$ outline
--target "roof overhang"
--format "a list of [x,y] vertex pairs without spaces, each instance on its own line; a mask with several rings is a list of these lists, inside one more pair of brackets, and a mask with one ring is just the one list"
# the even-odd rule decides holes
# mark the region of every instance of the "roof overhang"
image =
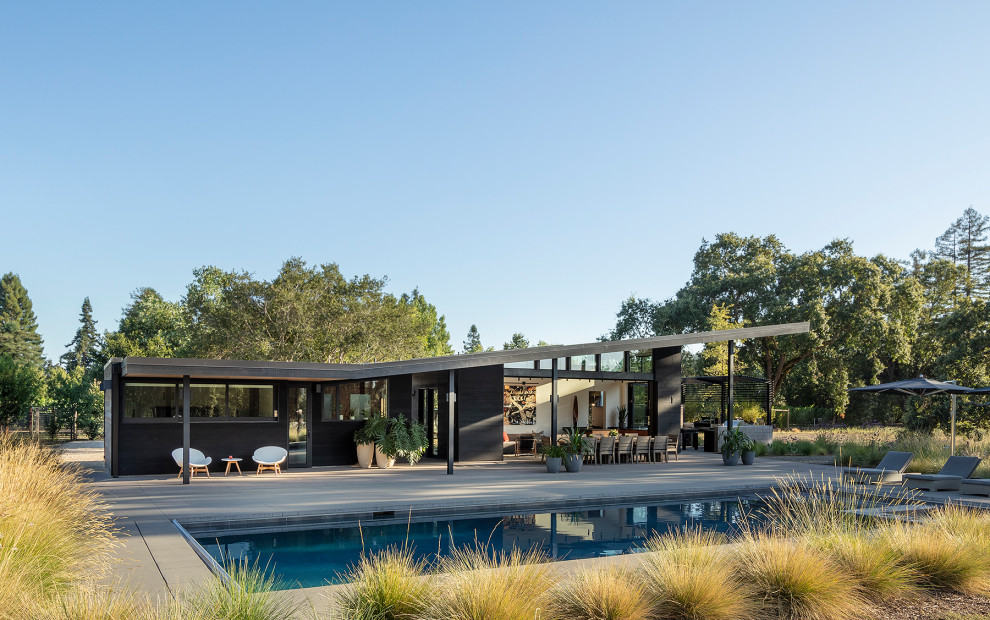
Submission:
[[689,345],[800,334],[810,332],[809,322],[785,324],[671,335],[646,338],[551,346],[364,364],[328,364],[305,362],[291,362],[127,357],[120,360],[122,376],[130,378],[180,378],[187,375],[193,378],[248,380],[268,379],[273,380],[325,381],[366,379],[406,374],[445,371],[572,356],[677,347]]

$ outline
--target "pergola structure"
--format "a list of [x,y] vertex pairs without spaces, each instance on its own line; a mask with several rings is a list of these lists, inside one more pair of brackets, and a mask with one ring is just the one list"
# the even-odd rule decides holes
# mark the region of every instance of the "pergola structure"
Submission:
[[[729,376],[698,376],[683,378],[681,383],[682,401],[686,405],[694,403],[706,403],[716,398],[719,400],[719,421],[724,422],[728,416],[729,390]],[[734,375],[732,384],[733,401],[742,401],[760,404],[765,410],[767,417],[767,424],[770,424],[770,416],[773,393],[772,383],[768,379],[743,375]]]

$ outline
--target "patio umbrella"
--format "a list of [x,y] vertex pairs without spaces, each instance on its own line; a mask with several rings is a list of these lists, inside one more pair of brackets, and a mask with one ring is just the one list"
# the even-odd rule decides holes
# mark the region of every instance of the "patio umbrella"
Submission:
[[927,396],[944,393],[952,395],[950,411],[951,422],[950,435],[950,454],[954,455],[955,437],[955,395],[972,393],[977,390],[951,383],[932,380],[922,376],[917,378],[888,383],[849,389],[850,392],[896,393],[917,396]]
[[578,421],[579,411],[578,398],[576,394],[573,400],[573,409],[572,413],[573,421],[573,431],[576,432],[578,427]]

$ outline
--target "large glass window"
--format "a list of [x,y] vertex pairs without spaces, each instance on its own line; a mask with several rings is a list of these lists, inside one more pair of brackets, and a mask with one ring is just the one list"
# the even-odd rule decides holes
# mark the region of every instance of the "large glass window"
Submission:
[[177,400],[176,396],[177,386],[173,384],[127,383],[124,388],[125,408],[125,417],[132,418],[163,419],[176,417],[178,414],[176,406]]
[[635,383],[631,385],[631,392],[633,409],[632,416],[632,428],[646,428],[649,426],[648,413],[648,385],[644,383]]
[[207,417],[211,418],[226,417],[226,386],[222,384],[193,384],[191,388],[190,417]]
[[274,401],[274,386],[260,385],[228,385],[228,416],[239,418],[262,417],[274,417],[275,406]]
[[535,361],[525,361],[521,362],[516,362],[503,364],[505,368],[530,369],[534,369],[535,365]]
[[594,355],[584,355],[582,356],[572,356],[570,359],[570,370],[591,371],[596,371],[596,363]]
[[[217,384],[190,384],[190,418],[219,420],[226,419],[275,418],[275,389],[273,385]],[[151,419],[180,419],[182,415],[182,385],[173,383],[126,383],[125,388],[125,417]]]
[[640,373],[653,373],[652,362],[652,350],[646,350],[630,351],[630,371]]
[[324,402],[321,419],[325,421],[337,421],[362,420],[374,415],[387,415],[387,380],[366,381],[342,383],[326,388],[324,395]]
[[623,372],[624,368],[624,353],[620,352],[613,352],[611,353],[603,353],[601,356],[601,370],[605,372]]

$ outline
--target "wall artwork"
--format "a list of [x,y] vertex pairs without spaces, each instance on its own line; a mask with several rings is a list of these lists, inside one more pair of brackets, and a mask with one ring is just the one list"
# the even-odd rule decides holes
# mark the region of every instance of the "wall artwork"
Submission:
[[536,387],[521,385],[504,385],[503,409],[504,425],[534,425],[536,417]]

